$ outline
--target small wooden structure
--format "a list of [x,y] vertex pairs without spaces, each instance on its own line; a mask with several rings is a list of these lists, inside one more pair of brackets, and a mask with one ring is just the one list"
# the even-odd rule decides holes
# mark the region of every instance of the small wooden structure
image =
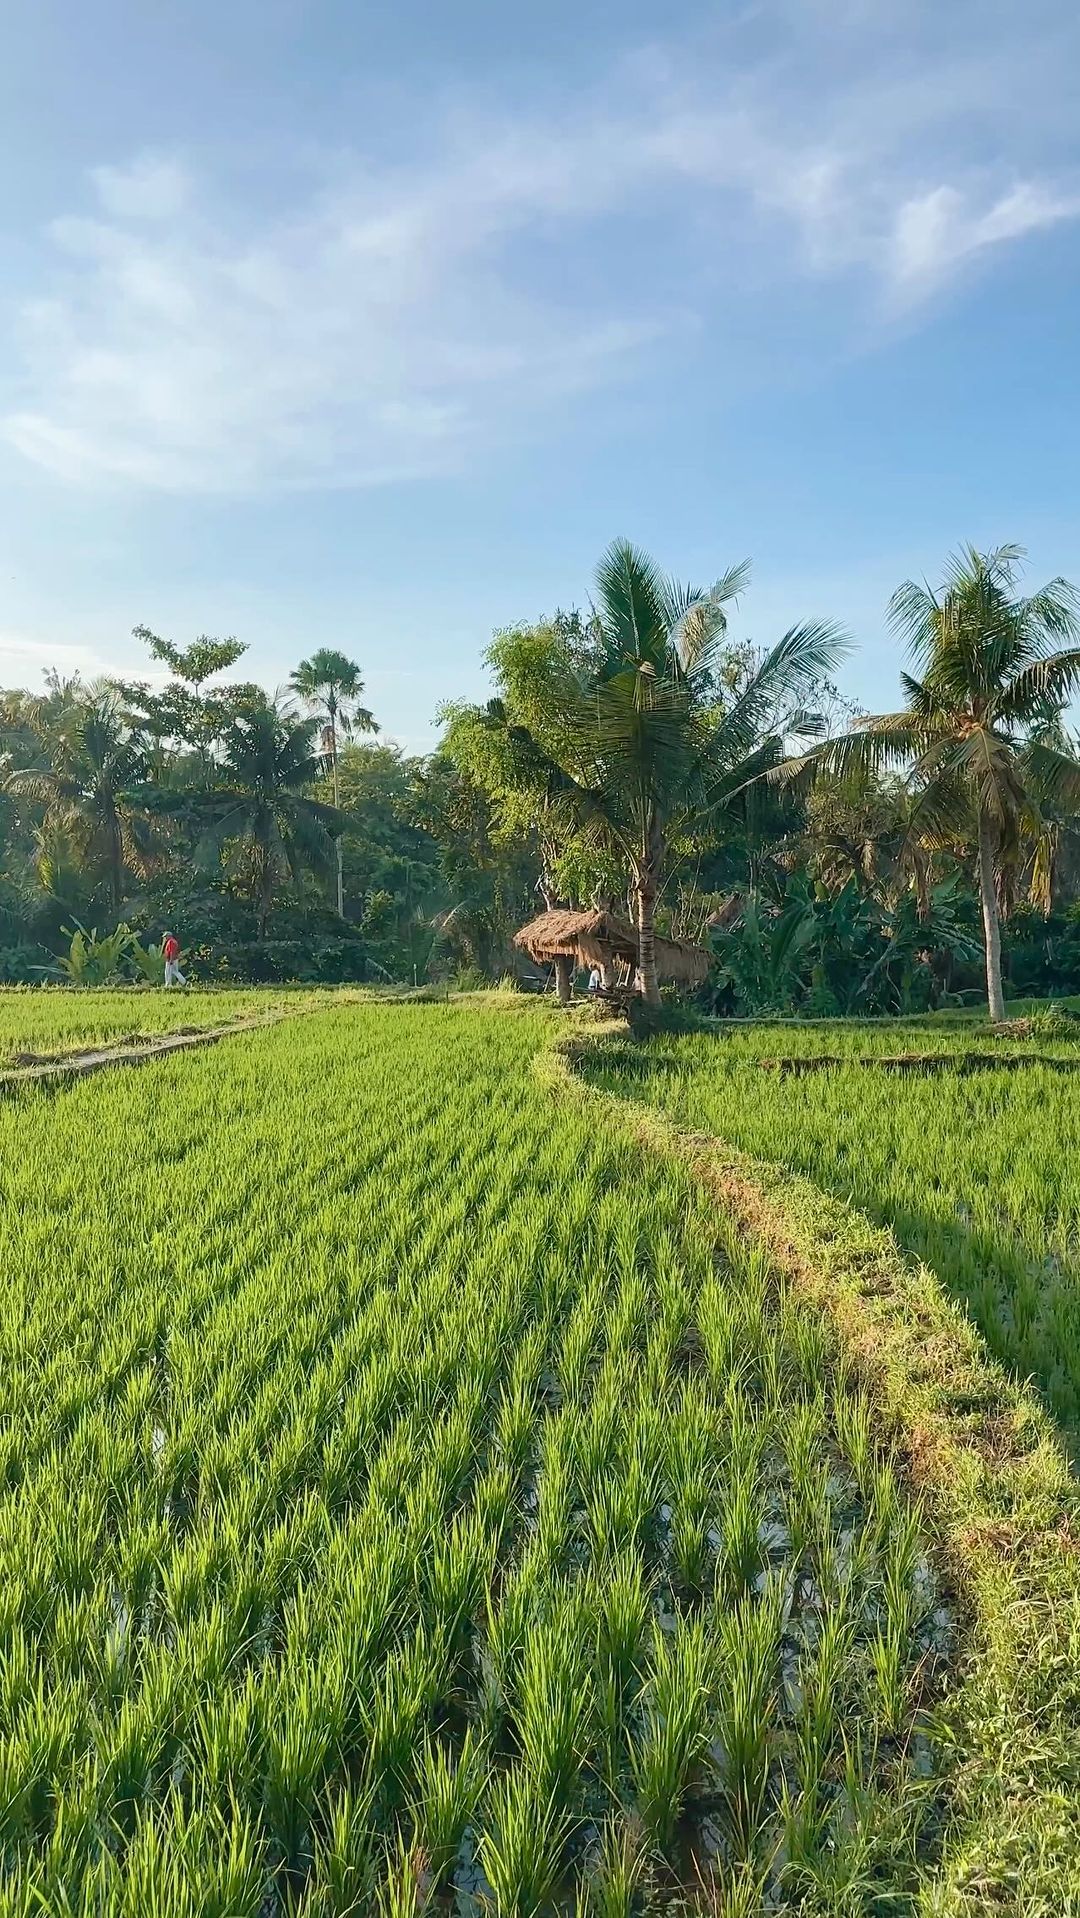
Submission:
[[[611,976],[620,967],[628,980],[638,965],[638,934],[629,921],[609,911],[597,909],[582,911],[555,909],[540,914],[514,935],[514,945],[530,954],[537,963],[551,964],[558,958],[568,958],[577,967],[599,967],[608,986],[616,983]],[[678,984],[699,984],[706,978],[710,956],[699,947],[657,935],[654,943],[658,976]]]

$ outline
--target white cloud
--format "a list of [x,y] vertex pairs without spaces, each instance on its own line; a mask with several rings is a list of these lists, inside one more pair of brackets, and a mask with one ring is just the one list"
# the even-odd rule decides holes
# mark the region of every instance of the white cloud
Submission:
[[951,186],[941,185],[903,202],[897,213],[891,251],[891,273],[897,289],[907,297],[921,297],[958,269],[967,258],[993,246],[1024,236],[1080,216],[1080,194],[1059,192],[1036,181],[1023,181],[995,198],[979,212],[972,197]]
[[[44,237],[38,295],[23,302],[18,343],[24,377],[0,431],[28,459],[72,482],[116,481],[199,492],[368,483],[455,470],[479,441],[572,418],[581,396],[628,373],[691,327],[718,328],[733,303],[759,301],[754,334],[767,337],[770,303],[791,305],[800,281],[839,282],[841,322],[882,302],[909,313],[971,260],[1080,213],[1080,196],[1052,99],[1039,122],[1021,110],[1027,52],[988,54],[957,14],[956,42],[899,59],[886,40],[900,16],[858,1],[839,37],[828,9],[795,10],[764,56],[735,41],[692,64],[658,48],[625,63],[593,91],[509,120],[482,102],[437,125],[418,114],[429,149],[404,165],[357,155],[336,158],[317,191],[299,186],[284,212],[232,207],[217,186],[173,155],[145,155],[93,170],[94,211],[54,221]],[[746,34],[768,16],[775,30],[787,0],[746,10]],[[921,33],[941,31],[939,10],[914,9]]]

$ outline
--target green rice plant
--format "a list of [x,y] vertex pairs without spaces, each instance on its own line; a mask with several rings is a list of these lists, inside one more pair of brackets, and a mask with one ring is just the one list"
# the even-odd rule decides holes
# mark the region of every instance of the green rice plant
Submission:
[[799,1666],[799,1702],[795,1718],[796,1745],[804,1791],[820,1784],[828,1767],[843,1708],[845,1682],[851,1670],[857,1623],[855,1614],[844,1601],[823,1611],[812,1651],[804,1651]]
[[490,1465],[477,1482],[474,1495],[474,1508],[490,1544],[493,1560],[498,1563],[505,1550],[513,1530],[517,1515],[517,1488],[513,1475],[505,1464],[497,1462]]
[[440,1887],[456,1858],[467,1827],[472,1823],[487,1776],[488,1754],[485,1746],[473,1727],[468,1727],[456,1754],[446,1742],[428,1738],[417,1764],[417,1796],[411,1812],[417,1845],[426,1862],[426,1871],[433,1889]]
[[795,1566],[802,1564],[816,1551],[818,1560],[834,1556],[833,1518],[829,1496],[829,1460],[824,1448],[824,1406],[819,1398],[805,1400],[791,1408],[784,1423],[783,1440],[787,1473],[784,1507],[792,1561]]
[[519,1379],[501,1401],[495,1429],[495,1436],[500,1458],[513,1479],[520,1477],[532,1454],[537,1421],[537,1408],[534,1384],[527,1379]]
[[479,1843],[480,1862],[493,1895],[495,1918],[539,1918],[558,1884],[561,1875],[570,1823],[551,1801],[538,1796],[533,1778],[518,1766],[495,1781],[491,1791]]
[[[536,1621],[544,1612],[545,1586],[543,1561],[536,1552],[526,1552],[505,1582],[497,1605],[492,1593],[488,1593],[484,1649],[489,1662],[494,1698],[501,1714],[516,1690],[525,1645]],[[495,1736],[497,1726],[489,1726],[488,1730]]]
[[707,1876],[699,1873],[699,1896],[694,1905],[694,1911],[710,1918],[759,1918],[775,1902],[768,1872],[744,1862],[740,1864],[723,1864],[714,1868]]
[[725,1588],[733,1597],[748,1590],[754,1585],[763,1568],[764,1556],[762,1538],[765,1507],[758,1448],[751,1435],[748,1443],[740,1436],[737,1451],[733,1449],[725,1470],[718,1511],[718,1528],[720,1536],[720,1565]]
[[601,1494],[615,1473],[621,1420],[621,1394],[619,1381],[612,1382],[609,1378],[605,1392],[603,1381],[599,1381],[588,1411],[578,1422],[575,1429],[575,1463],[578,1492],[586,1505],[594,1494]]
[[635,1818],[623,1815],[610,1817],[604,1825],[598,1857],[590,1866],[578,1899],[579,1918],[634,1918],[643,1884],[648,1860],[641,1827]]
[[670,1502],[670,1542],[672,1559],[679,1585],[689,1595],[703,1595],[710,1581],[713,1560],[712,1525],[720,1479],[715,1429],[717,1415],[700,1384],[691,1383],[669,1413],[665,1454],[665,1470]]
[[878,1450],[873,1409],[865,1393],[857,1390],[836,1392],[833,1407],[833,1418],[837,1439],[842,1453],[854,1472],[863,1498],[871,1498],[878,1464]]
[[621,1704],[630,1701],[638,1690],[645,1658],[652,1601],[649,1583],[640,1557],[629,1553],[620,1558],[606,1561],[601,1570],[593,1572],[587,1603],[595,1620],[596,1654],[601,1675],[609,1679]]
[[906,1632],[893,1621],[889,1621],[872,1635],[868,1647],[875,1713],[884,1732],[893,1738],[901,1735],[908,1717],[908,1659],[910,1644]]
[[691,1783],[708,1751],[712,1732],[711,1655],[703,1621],[681,1622],[670,1637],[654,1625],[650,1669],[641,1700],[641,1731],[631,1744],[631,1764],[636,1793],[636,1805],[649,1843],[662,1851],[670,1850]]
[[265,1703],[262,1685],[254,1673],[247,1673],[242,1685],[198,1699],[194,1711],[186,1767],[199,1776],[206,1801],[224,1812],[231,1803],[255,1807],[261,1799],[261,1783],[266,1767],[263,1737]]
[[619,1558],[624,1553],[642,1551],[651,1525],[658,1492],[659,1468],[649,1445],[636,1443],[609,1476],[595,1478],[586,1499],[586,1523],[594,1555],[600,1560]]
[[377,1909],[381,1918],[418,1918],[431,1907],[432,1889],[426,1855],[421,1847],[408,1844],[399,1836],[396,1849],[388,1864],[386,1876],[378,1894]]
[[472,1619],[479,1613],[491,1576],[494,1556],[489,1535],[473,1514],[457,1513],[448,1532],[432,1540],[422,1576],[424,1612],[454,1663],[461,1657],[471,1634]]
[[128,1698],[123,1701],[116,1719],[109,1725],[101,1727],[95,1740],[96,1769],[95,1794],[100,1816],[129,1838],[137,1825],[139,1815],[151,1802],[155,1788],[160,1785],[164,1769],[165,1728],[147,1715],[140,1700]]
[[920,1531],[920,1515],[916,1507],[899,1512],[885,1539],[882,1554],[882,1591],[887,1629],[903,1647],[909,1643],[926,1608],[926,1598],[918,1589],[916,1577],[922,1550]]
[[445,1668],[445,1656],[442,1647],[428,1640],[421,1625],[410,1643],[390,1656],[382,1672],[367,1718],[368,1752],[368,1777],[374,1788],[381,1815],[386,1818],[404,1805],[413,1783],[416,1758],[422,1735],[429,1724]]
[[74,1769],[74,1761],[83,1748],[87,1731],[86,1700],[76,1697],[69,1701],[49,1694],[39,1681],[19,1719],[17,1728],[0,1749],[0,1850],[27,1842],[37,1843],[47,1834],[56,1818],[60,1793]]
[[541,1443],[542,1461],[535,1488],[536,1516],[533,1542],[536,1554],[554,1575],[568,1562],[573,1530],[573,1472],[569,1446],[566,1442],[568,1428],[565,1420],[553,1421],[546,1426]]
[[326,1680],[309,1673],[292,1678],[265,1707],[262,1743],[264,1758],[264,1822],[287,1871],[296,1872],[309,1861],[312,1844],[312,1824],[315,1806],[335,1766],[342,1709],[341,1698]]
[[349,1786],[337,1790],[322,1812],[316,1834],[312,1903],[317,1918],[356,1918],[370,1910],[375,1894],[375,1834],[374,1795],[370,1788],[361,1792]]
[[744,1598],[718,1621],[722,1673],[716,1739],[723,1754],[722,1775],[735,1858],[750,1862],[758,1858],[764,1841],[769,1783],[771,1735],[777,1708],[780,1647],[787,1602],[782,1576],[771,1573],[758,1600]]
[[576,1793],[579,1775],[588,1747],[588,1731],[592,1703],[585,1663],[581,1600],[576,1596],[557,1599],[548,1617],[536,1621],[526,1639],[521,1660],[515,1703],[516,1729],[524,1761],[539,1799],[552,1805],[560,1814],[568,1810]]

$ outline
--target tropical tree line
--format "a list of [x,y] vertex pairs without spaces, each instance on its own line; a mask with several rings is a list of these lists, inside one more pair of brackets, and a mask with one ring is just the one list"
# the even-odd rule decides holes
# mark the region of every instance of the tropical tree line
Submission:
[[642,997],[658,1001],[657,932],[707,945],[714,961],[702,998],[717,1010],[892,1011],[974,991],[981,971],[992,1016],[1003,1016],[1005,983],[1062,989],[1080,985],[1079,842],[1080,768],[1068,714],[1080,671],[1080,602],[1064,579],[1024,594],[1020,549],[957,553],[937,590],[908,582],[893,595],[888,618],[905,656],[898,711],[867,716],[845,698],[835,678],[851,642],[831,623],[807,619],[763,649],[730,640],[728,614],[749,586],[749,567],[733,566],[706,590],[680,584],[624,541],[602,556],[588,608],[498,632],[486,653],[494,694],[485,704],[450,703],[436,752],[411,758],[380,738],[357,660],[337,648],[312,649],[276,695],[233,675],[246,650],[239,640],[202,637],[183,647],[138,627],[156,676],[88,683],[47,674],[44,691],[2,694],[0,977],[44,977],[79,929],[178,930],[200,976],[424,978],[464,972],[479,979],[526,966],[510,945],[512,931],[542,906],[606,905],[633,921]]

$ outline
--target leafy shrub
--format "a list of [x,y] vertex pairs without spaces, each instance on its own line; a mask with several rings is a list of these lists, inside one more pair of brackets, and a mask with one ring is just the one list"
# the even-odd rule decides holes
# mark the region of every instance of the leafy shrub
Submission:
[[463,993],[490,989],[492,981],[482,969],[476,965],[464,964],[457,967],[449,982],[452,990]]
[[1051,1000],[1032,1015],[1029,1022],[1031,1036],[1040,1039],[1080,1038],[1080,1014],[1063,1005]]
[[113,933],[99,935],[95,927],[88,933],[84,927],[64,928],[65,934],[70,936],[69,952],[58,960],[57,969],[72,985],[95,986],[106,984],[124,976],[123,962],[134,937],[129,928],[122,923]]
[[200,982],[232,983],[343,983],[365,981],[373,971],[365,942],[354,937],[253,941],[193,945],[186,954],[185,974]]
[[42,975],[53,967],[51,957],[45,949],[39,945],[23,942],[8,947],[0,948],[0,982],[8,984],[36,984],[41,983]]
[[80,925],[63,929],[70,942],[68,952],[56,961],[55,971],[72,985],[87,987],[140,980],[159,984],[164,978],[164,960],[159,951],[141,945],[136,935],[126,923],[121,923],[110,935],[99,934],[95,928],[88,931]]
[[164,984],[165,974],[165,957],[159,945],[142,946],[134,937],[127,954],[137,976],[148,984],[160,985]]

